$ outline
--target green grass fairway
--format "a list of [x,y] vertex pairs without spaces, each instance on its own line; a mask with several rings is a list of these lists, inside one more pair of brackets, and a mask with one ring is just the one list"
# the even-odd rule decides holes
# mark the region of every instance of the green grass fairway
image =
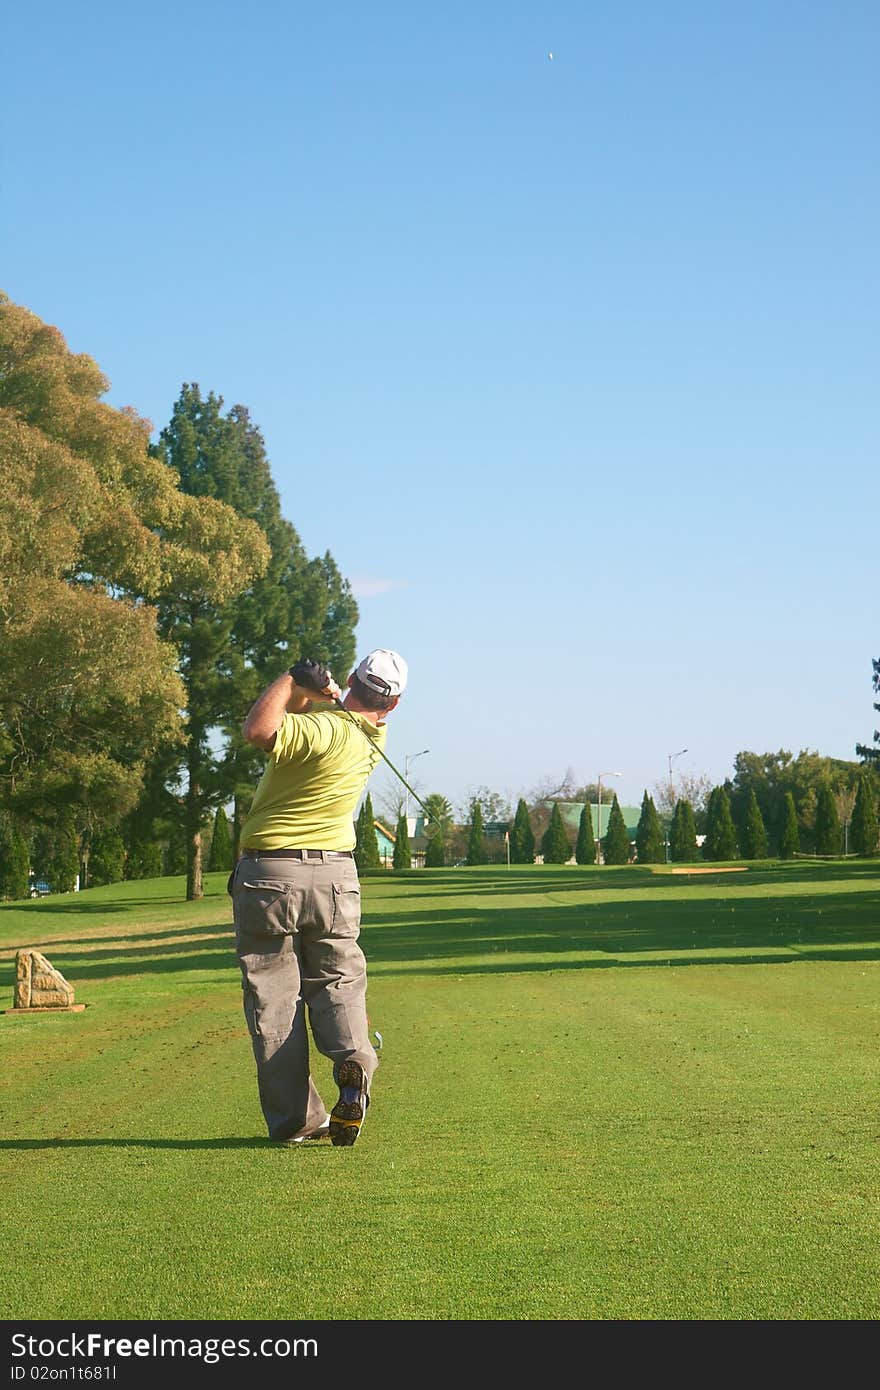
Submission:
[[[876,1319],[880,1314],[878,1039],[880,1027],[880,864],[801,862],[690,876],[650,868],[500,867],[389,874],[365,880],[363,943],[370,965],[369,1014],[385,1041],[367,1124],[351,1150],[320,1143],[285,1149],[265,1143],[222,875],[210,875],[202,903],[183,903],[183,880],[165,879],[0,907],[0,1007],[11,1007],[15,947],[39,946],[75,986],[84,1013],[0,1018],[0,1156],[7,1252],[0,1281],[2,1319]],[[331,1105],[335,1097],[325,1059],[316,1056],[313,1071]]]

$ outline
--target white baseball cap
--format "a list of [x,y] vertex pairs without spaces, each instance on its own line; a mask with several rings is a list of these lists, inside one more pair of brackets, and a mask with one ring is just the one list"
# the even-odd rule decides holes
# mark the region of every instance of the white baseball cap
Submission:
[[386,649],[377,649],[370,652],[358,665],[355,673],[360,681],[369,688],[379,694],[391,698],[401,695],[406,687],[408,671],[407,663],[397,652]]

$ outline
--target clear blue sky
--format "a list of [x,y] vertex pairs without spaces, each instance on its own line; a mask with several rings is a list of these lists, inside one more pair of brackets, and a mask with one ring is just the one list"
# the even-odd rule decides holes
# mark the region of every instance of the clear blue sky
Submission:
[[411,686],[389,729],[392,760],[430,748],[411,768],[420,788],[460,801],[482,783],[513,796],[571,766],[581,780],[621,769],[614,789],[630,804],[667,775],[668,755],[687,746],[675,769],[723,780],[738,749],[810,748],[846,759],[875,729],[870,659],[878,654],[875,488],[878,433],[878,90],[880,11],[875,3],[760,0],[497,3],[156,3],[146,6],[52,1],[6,15],[2,111],[3,288],[95,358],[113,383],[109,399],[164,424],[184,380],[247,405],[264,434],[284,509],[311,553],[329,549],[360,595],[359,647],[396,646],[411,663]]

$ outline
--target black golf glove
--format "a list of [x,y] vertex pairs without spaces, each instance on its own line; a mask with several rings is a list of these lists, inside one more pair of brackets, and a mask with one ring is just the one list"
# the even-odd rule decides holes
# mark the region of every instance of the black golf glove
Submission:
[[318,694],[323,693],[332,679],[331,674],[327,668],[310,659],[301,659],[288,669],[296,684],[301,688],[311,690]]

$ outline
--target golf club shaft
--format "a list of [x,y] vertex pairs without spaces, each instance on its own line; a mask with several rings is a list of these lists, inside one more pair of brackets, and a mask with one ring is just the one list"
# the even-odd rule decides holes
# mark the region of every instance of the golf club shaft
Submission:
[[[428,821],[433,823],[434,817],[425,804],[383,751],[376,747],[364,732],[364,736],[370,744],[380,755],[395,774],[406,789],[423,810]],[[360,728],[358,722],[346,708],[341,700],[336,699],[335,704],[345,714]]]

